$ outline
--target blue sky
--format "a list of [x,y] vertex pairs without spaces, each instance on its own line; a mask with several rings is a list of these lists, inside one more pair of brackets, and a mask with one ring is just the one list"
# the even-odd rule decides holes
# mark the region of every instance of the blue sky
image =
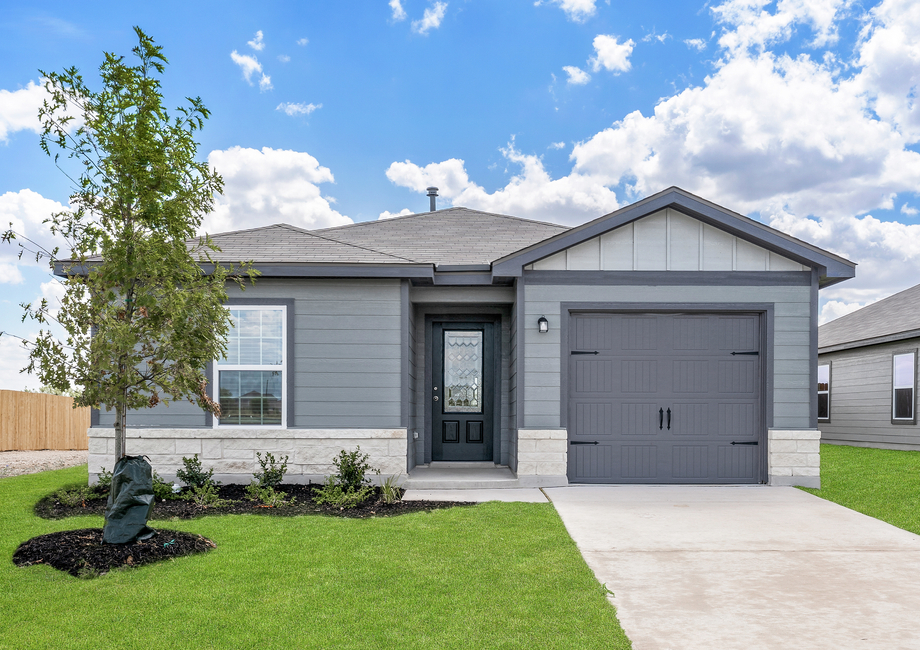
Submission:
[[[568,224],[579,224],[674,184],[859,262],[858,278],[822,292],[822,317],[828,320],[920,281],[920,196],[920,110],[914,106],[920,74],[920,7],[907,0],[862,4],[840,0],[609,3],[602,0],[376,0],[350,3],[156,3],[155,9],[124,3],[18,5],[6,10],[0,26],[0,219],[44,243],[41,218],[68,202],[69,183],[38,147],[39,72],[78,66],[92,83],[105,50],[129,56],[137,24],[161,44],[170,63],[163,81],[169,107],[199,95],[213,114],[200,136],[200,155],[225,175],[226,191],[206,225],[211,232],[284,221],[312,229],[428,208],[424,190],[430,183],[442,188],[439,206],[460,205]],[[35,328],[19,322],[19,303],[58,292],[46,270],[15,259],[13,247],[0,249],[0,329],[28,338]],[[24,356],[8,336],[0,338],[0,388],[20,388],[35,382],[15,374]]]

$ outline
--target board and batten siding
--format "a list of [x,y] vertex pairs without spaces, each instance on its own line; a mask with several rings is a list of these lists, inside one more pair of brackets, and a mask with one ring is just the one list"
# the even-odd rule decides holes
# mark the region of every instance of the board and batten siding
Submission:
[[[561,426],[561,377],[560,340],[562,319],[561,302],[616,303],[770,303],[774,304],[773,343],[773,422],[766,422],[767,428],[810,429],[812,380],[811,357],[811,286],[605,286],[525,284],[525,313],[519,326],[523,332],[525,385],[523,399],[523,416],[517,426],[521,428],[557,428]],[[537,330],[537,320],[544,315],[549,322],[549,332],[541,335]]]
[[[920,350],[920,338],[899,341],[818,355],[820,364],[831,363],[830,410],[830,421],[819,420],[818,426],[822,433],[821,442],[859,446],[920,451],[920,425],[908,423],[892,424],[892,358],[894,354]],[[917,407],[917,396],[915,391],[915,410]]]
[[[399,280],[377,279],[295,279],[263,278],[242,292],[236,285],[228,286],[228,296],[244,305],[246,300],[293,299],[294,327],[288,334],[288,345],[294,345],[294,379],[287,398],[294,403],[293,420],[288,422],[288,428],[326,429],[333,428],[398,428],[405,425],[401,421],[401,288]],[[168,406],[129,412],[128,421],[131,428],[203,428],[207,426],[205,414],[196,406],[187,402],[174,402]],[[102,411],[98,426],[113,426],[115,413]]]
[[528,265],[526,270],[547,271],[554,270],[591,271],[809,271],[808,267],[751,243],[724,231],[668,208],[610,231]]

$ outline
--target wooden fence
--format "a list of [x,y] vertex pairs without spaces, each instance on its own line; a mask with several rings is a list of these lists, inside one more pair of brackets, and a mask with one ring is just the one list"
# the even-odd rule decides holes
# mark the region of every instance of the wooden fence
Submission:
[[72,409],[73,398],[37,393],[28,393],[16,391],[0,390],[0,451],[19,450],[84,450],[88,448],[87,430],[90,425],[90,407]]

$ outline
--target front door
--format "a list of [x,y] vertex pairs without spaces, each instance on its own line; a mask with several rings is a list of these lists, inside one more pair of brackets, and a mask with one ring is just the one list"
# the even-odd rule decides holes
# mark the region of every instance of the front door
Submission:
[[494,343],[492,323],[434,322],[432,329],[432,384],[430,394],[432,410],[432,461],[493,461]]

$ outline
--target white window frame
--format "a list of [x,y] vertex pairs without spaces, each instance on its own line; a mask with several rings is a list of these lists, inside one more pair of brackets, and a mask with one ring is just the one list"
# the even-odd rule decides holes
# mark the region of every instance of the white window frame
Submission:
[[282,340],[281,365],[221,364],[219,359],[212,364],[213,370],[213,375],[211,379],[215,394],[215,401],[219,404],[220,398],[219,371],[281,371],[281,424],[266,425],[220,424],[219,417],[213,417],[213,429],[287,429],[288,393],[287,387],[288,381],[288,339],[287,306],[283,304],[264,305],[234,304],[227,306],[228,310],[271,311],[281,310],[282,334]]
[[[823,394],[827,395],[827,415],[823,417],[818,412],[818,421],[827,423],[830,422],[831,416],[831,376],[832,370],[830,362],[826,363],[818,363],[818,388],[817,393],[819,397]],[[826,366],[828,374],[827,389],[825,390],[820,390],[820,369]],[[819,410],[820,408],[820,398],[819,400]]]
[[[892,364],[891,415],[893,423],[916,423],[916,409],[917,395],[916,391],[917,379],[917,350],[909,350],[901,352],[892,353]],[[895,391],[899,389],[904,389],[907,388],[911,389],[911,413],[910,417],[896,417],[896,400]],[[904,356],[911,356],[911,362],[912,373],[910,385],[898,385],[896,379],[896,359]]]

